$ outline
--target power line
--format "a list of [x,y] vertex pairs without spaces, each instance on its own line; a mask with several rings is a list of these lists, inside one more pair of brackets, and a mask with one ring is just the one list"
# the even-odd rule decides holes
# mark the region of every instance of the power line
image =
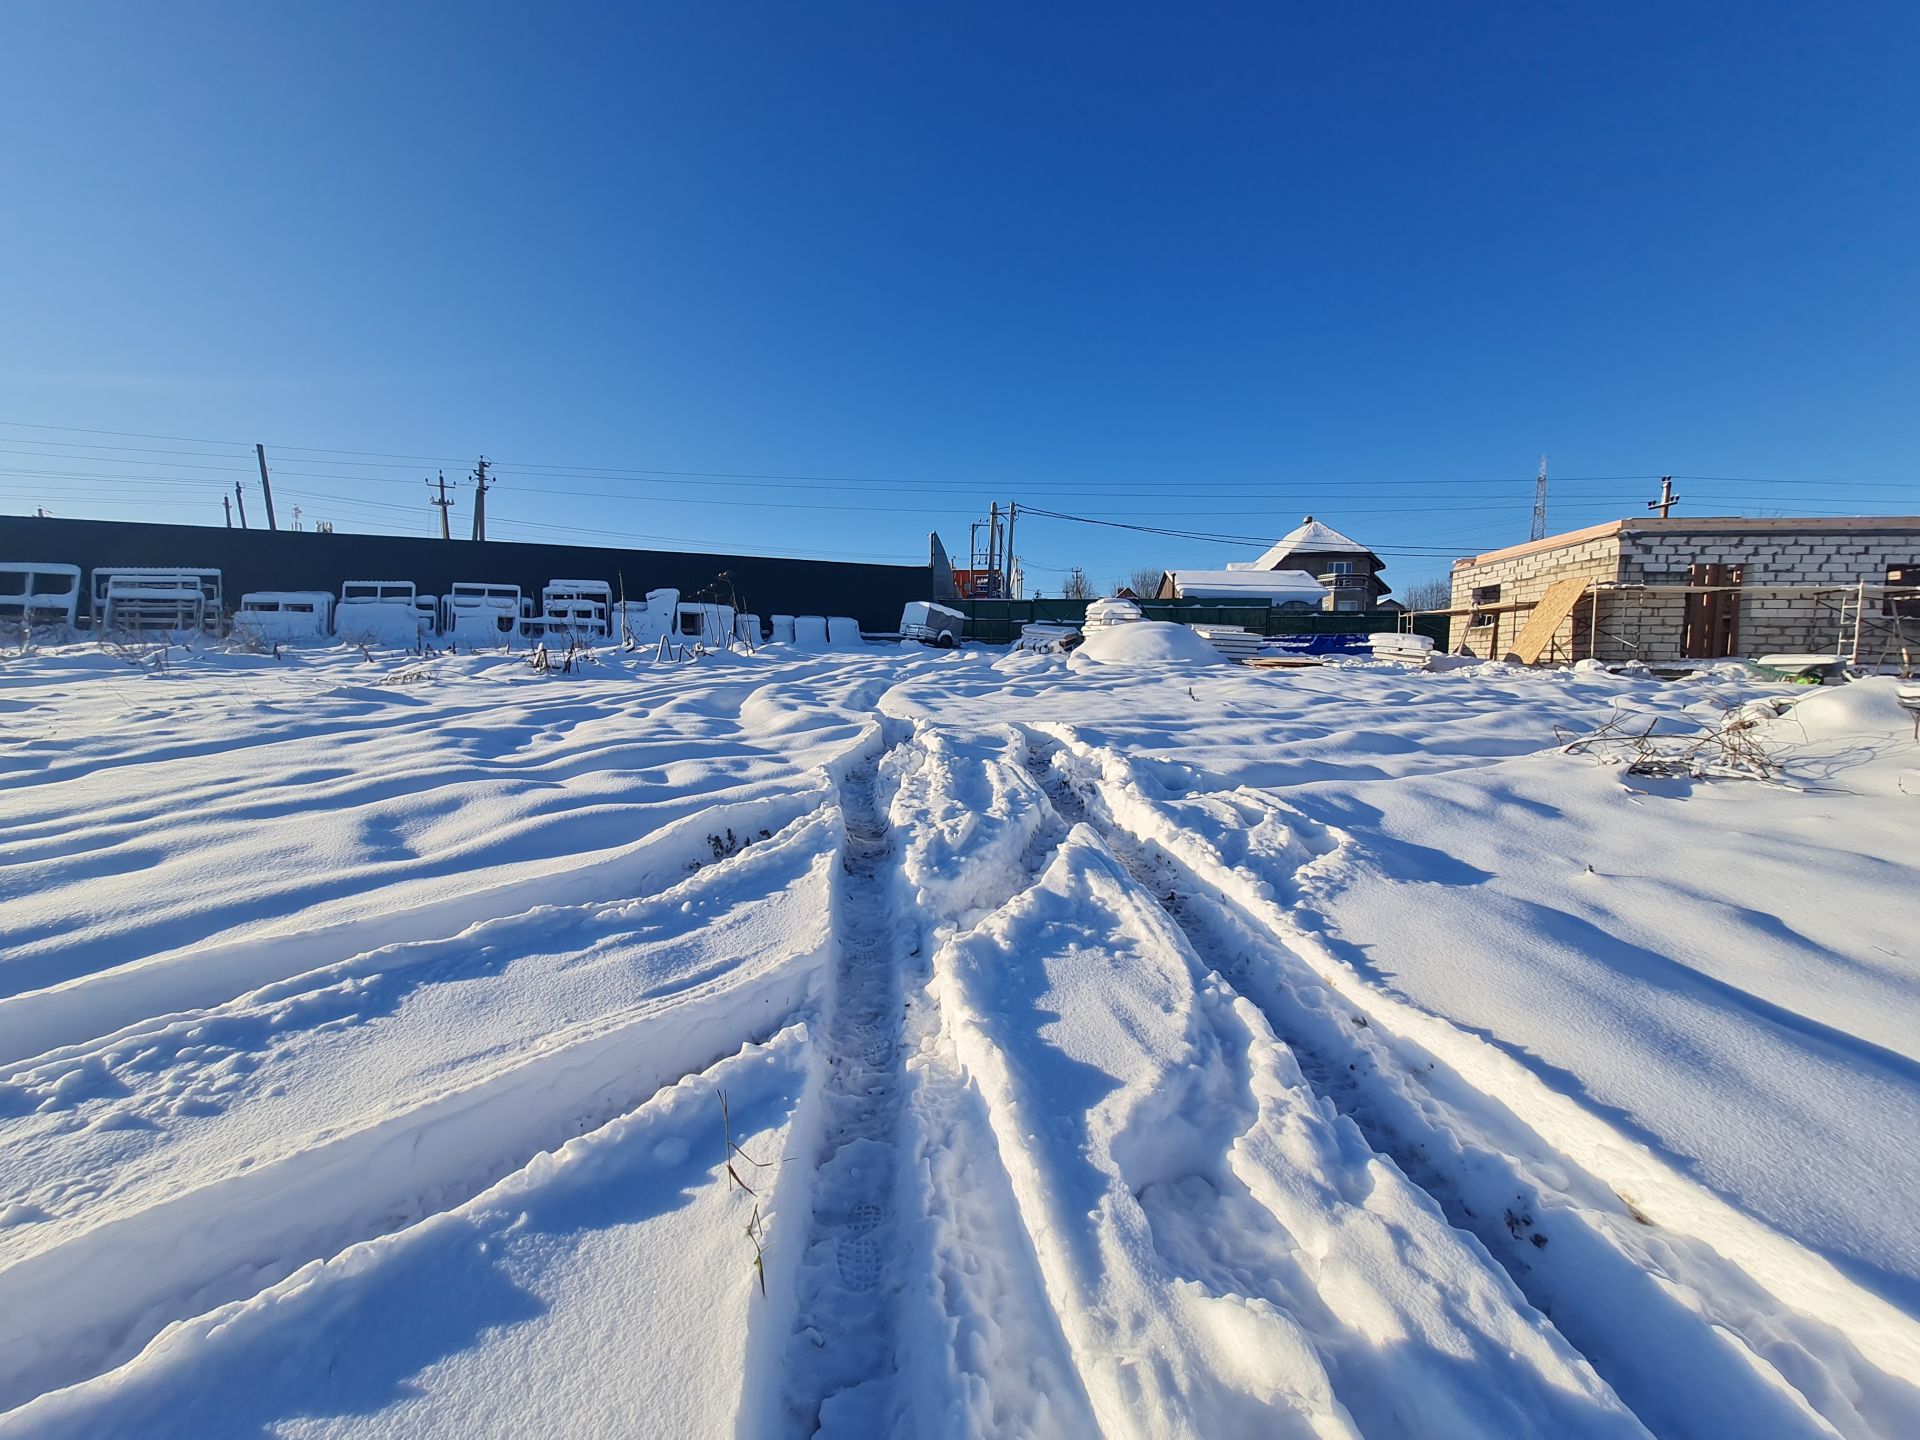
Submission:
[[[660,467],[612,467],[548,462],[498,461],[493,468],[503,471],[543,472],[558,478],[629,478],[712,479],[749,482],[798,482],[828,486],[907,486],[922,493],[930,482],[890,478],[779,472],[744,472],[672,469]],[[235,459],[244,462],[253,442],[166,435],[0,420],[2,427],[234,447],[242,453],[230,457],[221,452],[163,452],[144,447],[81,446],[72,442],[43,441],[47,444],[68,444],[71,448],[114,449]],[[1712,483],[1893,489],[1920,488],[1920,477],[1868,480],[1833,477],[1750,477],[1695,475],[1670,472],[1676,480]],[[411,469],[422,463],[464,463],[447,456],[417,455],[274,443],[275,450],[334,457],[351,456],[384,462],[367,468]],[[1251,478],[1243,480],[1219,479],[1203,482],[1215,485],[1241,485],[1262,489],[1377,489],[1379,478],[1308,480]],[[1041,480],[1022,488],[1067,487],[1110,491],[1119,486],[1165,489],[1162,480]],[[1640,483],[1659,480],[1660,472],[1629,474],[1556,477],[1556,485],[1592,483]],[[357,465],[358,461],[332,460],[318,463]],[[1525,482],[1487,481],[1490,485]]]

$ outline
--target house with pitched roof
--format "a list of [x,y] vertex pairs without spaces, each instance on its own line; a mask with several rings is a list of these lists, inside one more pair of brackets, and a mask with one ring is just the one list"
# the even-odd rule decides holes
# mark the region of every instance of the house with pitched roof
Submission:
[[1182,581],[1192,575],[1223,582],[1228,577],[1244,577],[1243,591],[1249,593],[1267,587],[1299,591],[1299,582],[1310,578],[1321,587],[1324,597],[1317,608],[1343,613],[1376,610],[1391,588],[1379,577],[1385,566],[1379,556],[1353,539],[1307,515],[1300,526],[1277,540],[1267,551],[1251,562],[1229,562],[1225,572],[1168,572],[1163,578],[1158,598],[1179,598],[1189,593]]
[[1256,560],[1244,566],[1229,566],[1263,571],[1298,570],[1313,574],[1330,592],[1329,610],[1362,611],[1375,609],[1391,589],[1379,576],[1385,567],[1379,556],[1358,542],[1308,515],[1300,526],[1280,538]]

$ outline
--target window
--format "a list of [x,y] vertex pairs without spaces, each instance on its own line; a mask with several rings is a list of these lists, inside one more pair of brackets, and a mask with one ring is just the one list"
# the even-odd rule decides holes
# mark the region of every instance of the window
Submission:
[[1355,571],[1353,561],[1330,561],[1328,568],[1328,573],[1337,574],[1351,574]]
[[1497,584],[1474,587],[1471,593],[1471,604],[1475,606],[1499,604],[1501,597],[1501,586]]
[[1888,565],[1885,582],[1889,589],[1905,593],[1888,594],[1883,601],[1883,614],[1906,619],[1920,619],[1920,563]]

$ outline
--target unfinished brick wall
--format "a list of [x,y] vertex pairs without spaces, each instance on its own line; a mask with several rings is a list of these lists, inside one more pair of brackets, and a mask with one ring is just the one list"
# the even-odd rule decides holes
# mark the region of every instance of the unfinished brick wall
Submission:
[[[1739,601],[1737,651],[1746,657],[1775,652],[1833,652],[1852,644],[1851,608],[1843,617],[1840,591],[1860,584],[1880,585],[1891,566],[1920,562],[1920,519],[1902,517],[1882,520],[1729,519],[1623,521],[1457,562],[1452,577],[1452,607],[1466,609],[1476,588],[1499,584],[1501,605],[1539,599],[1555,580],[1574,577],[1633,586],[1684,586],[1697,563],[1741,567],[1747,593]],[[1596,592],[1561,625],[1542,661],[1561,664],[1593,653],[1602,660],[1666,663],[1681,659],[1687,597],[1629,588]],[[1525,612],[1499,614],[1496,626],[1473,626],[1464,614],[1451,619],[1451,648],[1494,658],[1508,648],[1525,622]],[[1893,635],[1871,599],[1863,632],[1862,659],[1874,662]],[[1828,595],[1768,593],[1766,586],[1834,586]]]
[[[1612,527],[1599,527],[1607,533],[1575,532],[1556,545],[1554,538],[1485,558],[1457,562],[1452,574],[1451,608],[1462,609],[1472,605],[1474,590],[1495,585],[1500,586],[1500,605],[1539,600],[1555,580],[1576,577],[1598,582],[1619,579],[1620,542]],[[1469,615],[1454,615],[1451,620],[1449,649],[1497,659],[1512,643],[1526,623],[1527,612],[1494,612],[1495,624],[1474,626]],[[1542,658],[1542,663],[1566,663],[1587,656],[1589,602],[1583,600],[1559,627]]]
[[[1801,519],[1788,528],[1775,523],[1704,522],[1696,529],[1674,521],[1655,529],[1631,525],[1623,536],[1623,580],[1639,585],[1685,584],[1692,564],[1741,566],[1743,586],[1754,592],[1740,597],[1737,652],[1748,657],[1773,652],[1833,652],[1852,643],[1851,609],[1843,615],[1839,589],[1883,582],[1890,566],[1920,560],[1920,524],[1890,522],[1871,528]],[[1602,600],[1602,623],[1617,608],[1623,632],[1635,633],[1642,658],[1657,661],[1679,657],[1685,602],[1682,596],[1646,596],[1637,602],[1625,595]],[[1766,586],[1833,585],[1837,592],[1822,596],[1769,593]],[[1870,600],[1866,630],[1874,630],[1879,606]],[[1863,650],[1876,649],[1875,636],[1863,635]]]

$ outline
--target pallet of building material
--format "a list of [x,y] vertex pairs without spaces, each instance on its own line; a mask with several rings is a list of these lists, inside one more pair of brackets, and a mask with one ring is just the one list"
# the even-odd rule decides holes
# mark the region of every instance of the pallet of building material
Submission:
[[1082,628],[1089,630],[1124,624],[1142,622],[1145,617],[1139,606],[1132,601],[1118,598],[1093,600],[1086,609]]
[[1281,655],[1263,654],[1240,662],[1251,668],[1259,670],[1285,670],[1320,667],[1326,663],[1322,658],[1302,655]]
[[1435,644],[1428,636],[1407,632],[1378,632],[1368,636],[1368,644],[1373,659],[1423,666],[1431,657]]
[[1229,660],[1246,660],[1258,655],[1263,638],[1239,626],[1192,624],[1187,627],[1204,640],[1217,652]]
[[1502,658],[1509,662],[1530,665],[1537,663],[1548,648],[1561,624],[1571,616],[1575,607],[1587,590],[1588,582],[1583,577],[1556,580],[1549,586],[1511,647]]

